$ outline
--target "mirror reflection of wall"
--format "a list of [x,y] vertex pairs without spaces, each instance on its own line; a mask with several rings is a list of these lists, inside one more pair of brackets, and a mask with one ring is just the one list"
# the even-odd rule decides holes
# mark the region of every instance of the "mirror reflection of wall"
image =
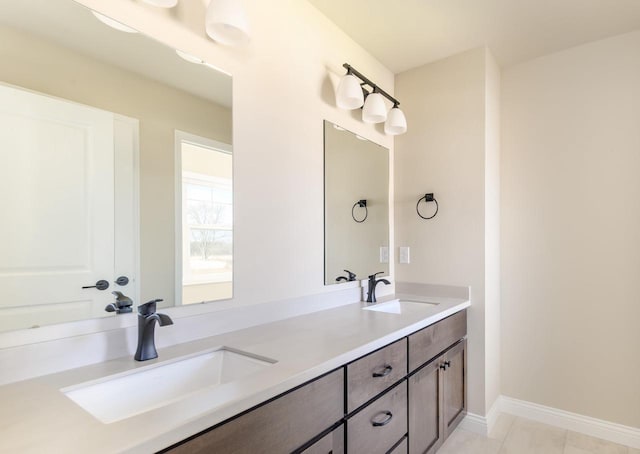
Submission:
[[[325,285],[336,284],[351,279],[364,279],[369,275],[380,271],[389,274],[389,150],[358,136],[326,120],[324,124],[325,147]],[[355,277],[344,271],[354,273]],[[366,208],[362,202],[366,200]]]
[[[190,63],[180,58],[175,51],[141,35],[117,31],[98,21],[91,11],[69,0],[5,2],[0,20],[0,154],[0,208],[6,221],[0,232],[0,331],[114,315],[104,312],[104,307],[115,299],[111,292],[118,289],[138,303],[161,297],[165,306],[230,298],[232,265],[231,78],[205,65]],[[182,238],[178,239],[176,196],[183,188],[176,185],[176,176],[187,172],[216,181],[208,205],[221,212],[218,222],[189,223],[191,241],[185,246],[192,258],[184,291],[182,287]],[[223,159],[211,159],[184,171],[176,166],[176,141],[178,130],[199,138],[201,147],[211,154],[224,154]],[[110,285],[107,289],[87,288],[102,279]],[[120,275],[130,278],[124,286],[114,283]]]

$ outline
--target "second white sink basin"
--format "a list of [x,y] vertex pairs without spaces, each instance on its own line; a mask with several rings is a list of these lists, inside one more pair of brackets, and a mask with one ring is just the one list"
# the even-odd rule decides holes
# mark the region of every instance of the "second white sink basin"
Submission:
[[276,362],[276,361],[223,347],[212,351],[202,352],[173,360],[106,377],[98,380],[70,387],[60,390],[68,397],[81,407],[104,423],[112,423],[174,402],[202,389],[218,387],[222,385],[251,375]]
[[400,314],[403,312],[404,304],[408,303],[411,305],[415,304],[424,305],[429,305],[434,306],[440,303],[426,302],[413,300],[397,299],[388,302],[380,303],[375,304],[370,306],[364,307],[363,310]]

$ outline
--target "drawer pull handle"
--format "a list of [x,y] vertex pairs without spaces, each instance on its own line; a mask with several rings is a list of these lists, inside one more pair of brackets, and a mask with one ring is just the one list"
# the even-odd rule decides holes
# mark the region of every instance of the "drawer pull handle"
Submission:
[[375,417],[371,420],[372,426],[376,427],[380,427],[385,425],[389,423],[392,419],[393,418],[393,414],[389,411],[385,411],[375,415],[377,416],[381,415],[385,415],[385,418],[380,421],[375,421]]
[[383,371],[381,372],[375,372],[371,375],[376,378],[388,376],[392,371],[393,369],[391,365],[385,365]]

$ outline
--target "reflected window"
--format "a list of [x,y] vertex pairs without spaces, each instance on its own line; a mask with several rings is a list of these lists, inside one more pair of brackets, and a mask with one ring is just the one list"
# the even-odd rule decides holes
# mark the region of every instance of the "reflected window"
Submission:
[[182,200],[181,207],[182,233],[181,251],[182,259],[182,304],[186,304],[232,298],[233,246],[233,225],[232,158],[229,146],[189,135],[187,139],[179,140],[181,163],[181,188]]

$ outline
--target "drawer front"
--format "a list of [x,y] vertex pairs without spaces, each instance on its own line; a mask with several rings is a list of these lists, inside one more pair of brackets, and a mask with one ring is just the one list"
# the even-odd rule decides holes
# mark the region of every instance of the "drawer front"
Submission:
[[344,369],[342,368],[305,385],[233,420],[168,450],[171,453],[186,453],[191,454],[219,452],[227,454],[238,453],[246,454],[292,452],[339,421],[344,415]]
[[344,424],[335,429],[330,433],[325,436],[306,449],[300,452],[303,454],[344,454]]
[[347,453],[383,454],[387,453],[407,432],[407,384],[405,380],[378,399],[367,406],[347,420]]
[[408,340],[409,362],[409,370],[412,371],[432,359],[447,348],[466,336],[467,330],[467,322],[466,309],[453,315],[417,332],[409,336]]
[[407,454],[408,452],[408,442],[407,437],[404,437],[401,443],[396,446],[389,454]]
[[350,413],[407,375],[406,345],[406,339],[402,339],[347,365],[347,412]]

